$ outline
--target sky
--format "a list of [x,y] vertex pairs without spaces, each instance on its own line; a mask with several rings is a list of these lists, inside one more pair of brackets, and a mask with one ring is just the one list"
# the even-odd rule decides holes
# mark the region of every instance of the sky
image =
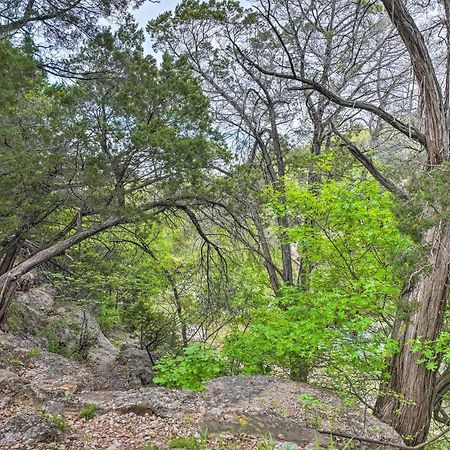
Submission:
[[[179,0],[161,0],[156,3],[146,0],[142,6],[133,12],[134,17],[138,23],[144,30],[149,20],[153,19],[164,12],[169,10],[173,10],[176,5],[181,1]],[[153,53],[151,46],[151,43],[147,35],[147,39],[145,45],[145,50],[150,53]]]

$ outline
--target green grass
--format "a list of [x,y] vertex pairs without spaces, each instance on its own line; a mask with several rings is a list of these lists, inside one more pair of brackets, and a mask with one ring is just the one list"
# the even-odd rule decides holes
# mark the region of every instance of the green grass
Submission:
[[196,450],[207,450],[208,431],[206,430],[199,436],[201,437],[189,436],[173,437],[169,439],[169,449],[173,449]]
[[96,416],[97,408],[95,404],[90,404],[85,407],[81,409],[79,413],[80,417],[85,419],[86,420],[90,420],[94,417]]

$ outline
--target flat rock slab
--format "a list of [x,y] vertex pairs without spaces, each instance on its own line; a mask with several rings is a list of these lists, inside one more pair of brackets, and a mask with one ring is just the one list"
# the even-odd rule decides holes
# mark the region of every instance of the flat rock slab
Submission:
[[[112,410],[123,413],[145,414],[150,413],[160,417],[186,419],[194,421],[199,429],[218,434],[227,432],[267,437],[276,442],[290,442],[305,448],[316,448],[317,444],[326,445],[330,442],[330,435],[320,431],[325,431],[398,444],[402,444],[402,439],[392,428],[365,412],[362,408],[346,405],[339,396],[328,390],[274,377],[260,376],[248,377],[223,377],[208,382],[205,392],[173,391],[158,387],[144,388],[122,392],[118,391],[90,392],[78,396],[76,400],[80,405],[95,404],[99,410],[106,411]],[[384,445],[364,444],[366,450],[379,450],[392,448]],[[340,443],[344,444],[349,439],[342,439]],[[334,438],[334,442],[339,444],[339,439]],[[359,441],[353,440],[354,446]]]

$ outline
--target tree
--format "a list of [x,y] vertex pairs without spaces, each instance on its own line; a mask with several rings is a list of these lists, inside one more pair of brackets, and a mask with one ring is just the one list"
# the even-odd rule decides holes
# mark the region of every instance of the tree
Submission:
[[[0,300],[0,322],[5,329],[8,306],[22,276],[35,267],[59,255],[86,239],[120,224],[149,219],[162,211],[180,208],[187,212],[203,203],[199,195],[194,195],[192,187],[214,156],[216,146],[211,144],[207,102],[190,70],[184,65],[165,58],[159,70],[151,58],[143,55],[143,35],[133,23],[129,22],[114,34],[108,31],[100,32],[81,52],[81,65],[87,69],[93,69],[104,74],[94,79],[83,80],[66,87],[52,86],[36,71],[36,84],[28,89],[29,78],[23,77],[28,97],[34,101],[37,92],[51,105],[42,115],[42,126],[36,127],[37,133],[31,133],[19,123],[17,129],[4,128],[4,154],[11,162],[5,182],[14,182],[16,172],[25,175],[20,183],[9,185],[9,191],[5,189],[1,205],[9,205],[8,217],[18,217],[5,232],[6,238],[1,249]],[[19,262],[14,263],[24,240],[31,241],[34,247],[30,256]],[[28,113],[27,119],[36,121],[35,111],[5,110],[5,120],[16,120],[18,111]],[[16,243],[13,259],[9,257],[11,245]],[[53,110],[50,121],[46,115],[49,109]],[[33,190],[38,197],[29,194]]]
[[[103,17],[125,13],[129,2],[119,0],[115,1],[75,0],[66,2],[60,1],[52,2],[45,0],[41,1],[29,0],[3,0],[0,5],[0,38],[4,39],[20,32],[33,36],[45,37],[48,41],[55,39],[55,45],[68,44],[73,45],[77,43],[81,37],[92,36],[98,31],[98,20]],[[135,2],[136,7],[140,2]]]

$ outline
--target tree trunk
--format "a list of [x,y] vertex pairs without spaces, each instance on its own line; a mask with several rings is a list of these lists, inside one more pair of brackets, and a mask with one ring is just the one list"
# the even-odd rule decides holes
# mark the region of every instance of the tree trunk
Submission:
[[[429,252],[426,270],[411,293],[408,301],[416,308],[409,320],[398,328],[399,339],[401,346],[400,352],[391,360],[390,378],[382,390],[376,404],[376,415],[382,420],[392,425],[410,445],[423,443],[426,439],[432,416],[436,385],[436,372],[427,369],[425,364],[418,364],[418,360],[424,356],[422,352],[412,352],[411,340],[418,339],[424,343],[435,340],[442,330],[444,314],[449,291],[450,247],[450,222],[447,220],[426,232],[423,242]],[[413,18],[409,13],[403,0],[382,0],[392,22],[402,39],[409,54],[413,71],[419,85],[424,118],[428,170],[449,159],[450,154],[447,112],[436,72],[425,41]]]
[[21,250],[24,240],[20,237],[16,235],[11,238],[6,244],[2,252],[4,256],[0,260],[0,276],[6,273],[13,267],[18,256]]
[[17,288],[17,283],[16,279],[7,276],[5,280],[0,285],[1,290],[0,291],[0,330],[6,333],[9,329],[7,322],[7,315],[10,304],[15,292]]
[[391,364],[390,377],[377,401],[375,411],[378,418],[394,427],[405,439],[411,445],[416,445],[425,441],[428,433],[432,414],[434,394],[436,382],[436,371],[427,370],[426,364],[418,364],[418,360],[424,355],[420,352],[412,352],[411,341],[417,339],[423,342],[432,341],[436,339],[441,331],[446,304],[449,293],[450,243],[450,223],[441,223],[440,225],[428,231],[426,235],[426,244],[430,247],[429,272],[423,275],[410,295],[410,305],[416,308],[409,321],[401,326],[399,340],[402,344],[400,352],[393,357]]
[[82,241],[122,222],[123,219],[118,217],[111,217],[100,223],[87,229],[80,231],[69,238],[55,244],[48,248],[44,249],[22,262],[13,267],[8,271],[0,276],[0,329],[7,332],[7,316],[12,297],[22,276],[43,263],[48,261],[53,258],[60,255],[66,250]]

